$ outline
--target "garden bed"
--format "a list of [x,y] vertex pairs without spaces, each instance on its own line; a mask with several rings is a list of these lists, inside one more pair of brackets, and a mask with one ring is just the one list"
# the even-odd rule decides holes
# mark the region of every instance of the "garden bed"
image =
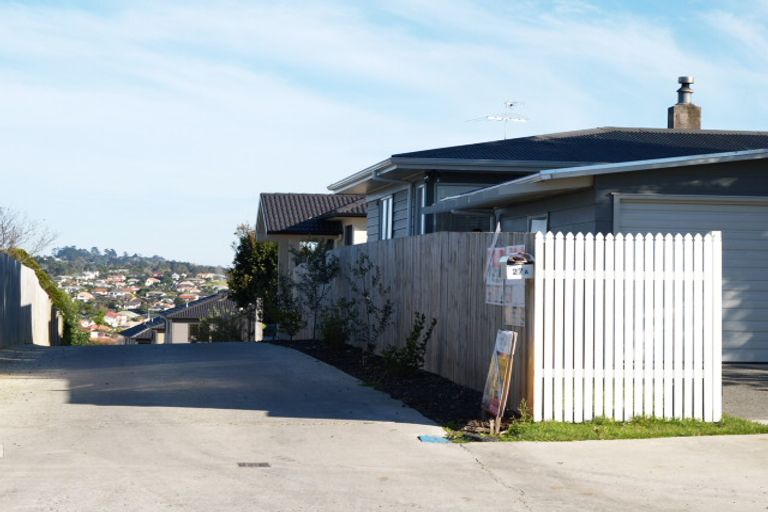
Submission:
[[421,370],[409,375],[394,374],[381,356],[365,354],[360,348],[348,346],[336,349],[317,341],[305,340],[295,341],[279,340],[271,343],[295,349],[335,367],[361,380],[366,384],[401,401],[448,430],[450,438],[456,441],[557,441],[623,439],[717,435],[768,434],[768,426],[726,415],[719,423],[708,423],[692,420],[671,420],[638,418],[631,422],[617,422],[600,418],[580,424],[549,422],[534,423],[528,419],[516,420],[506,417],[502,423],[500,436],[489,436],[489,422],[482,417],[480,408],[482,393],[452,382],[440,376]]
[[436,423],[455,431],[474,432],[488,431],[488,422],[481,419],[481,392],[454,383],[438,375],[421,370],[409,375],[395,374],[387,367],[382,357],[375,355],[367,355],[359,348],[347,345],[337,349],[331,348],[319,341],[303,340],[296,341],[280,340],[271,343],[295,349],[335,367],[361,380],[367,385],[386,393],[408,405]]

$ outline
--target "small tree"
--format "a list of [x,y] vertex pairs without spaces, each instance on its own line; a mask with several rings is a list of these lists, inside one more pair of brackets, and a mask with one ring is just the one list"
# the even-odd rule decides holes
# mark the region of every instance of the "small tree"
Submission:
[[390,289],[384,284],[379,267],[372,262],[366,253],[361,252],[355,262],[350,267],[350,285],[357,299],[357,303],[361,305],[363,313],[363,321],[359,323],[357,334],[358,338],[363,341],[368,352],[373,353],[378,339],[391,322],[393,309],[392,302],[388,297]]
[[277,299],[278,277],[277,247],[274,243],[257,241],[255,233],[248,224],[241,224],[234,233],[237,239],[233,244],[235,255],[232,268],[228,271],[228,283],[231,297],[239,306],[249,313],[249,318],[253,319],[261,298],[263,306],[263,320],[267,323],[275,322],[277,315]]
[[288,334],[291,340],[306,324],[303,318],[301,305],[300,305],[294,292],[294,283],[286,276],[280,276],[279,283],[277,300],[278,304],[278,317],[279,329],[286,334]]
[[304,307],[312,317],[312,339],[316,338],[319,317],[331,288],[331,283],[339,273],[339,265],[338,258],[329,252],[328,245],[321,243],[308,244],[299,249],[292,249],[292,255],[302,264],[297,268],[295,286]]
[[56,235],[50,231],[47,227],[21,213],[9,208],[0,207],[0,249],[24,248],[30,255],[35,255],[41,252],[51,244],[55,239]]

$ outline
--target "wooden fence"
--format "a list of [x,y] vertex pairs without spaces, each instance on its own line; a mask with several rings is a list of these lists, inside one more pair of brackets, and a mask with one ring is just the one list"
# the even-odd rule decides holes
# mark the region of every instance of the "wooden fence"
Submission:
[[719,421],[722,414],[721,389],[721,310],[722,252],[720,232],[705,235],[647,236],[536,234],[534,256],[536,260],[533,341],[533,387],[534,419],[579,422],[599,416],[628,421],[636,416],[702,419],[706,421]]
[[[394,306],[393,323],[380,339],[375,350],[380,351],[387,346],[403,344],[411,329],[415,312],[420,312],[438,321],[425,358],[425,369],[438,374],[462,385],[481,390],[484,385],[494,345],[497,330],[504,325],[503,308],[485,304],[485,277],[486,251],[493,241],[493,233],[457,233],[442,232],[420,236],[408,237],[339,248],[333,252],[340,260],[343,275],[335,280],[330,299],[353,298],[348,279],[350,266],[361,253],[366,253],[374,264],[380,268],[384,281],[390,288],[390,297]],[[526,343],[519,343],[516,355],[510,404],[517,406],[523,397],[529,396],[530,387],[528,361],[530,353]],[[526,233],[500,233],[499,245],[525,244],[528,251],[533,250],[533,235]],[[528,335],[522,326],[517,326],[522,341]]]

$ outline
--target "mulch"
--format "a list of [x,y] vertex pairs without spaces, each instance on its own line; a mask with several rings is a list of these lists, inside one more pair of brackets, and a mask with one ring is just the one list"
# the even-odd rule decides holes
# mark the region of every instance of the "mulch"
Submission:
[[[490,424],[483,417],[481,410],[482,393],[455,383],[438,375],[421,370],[409,375],[403,375],[392,372],[380,356],[367,354],[359,348],[347,345],[340,348],[332,348],[319,341],[307,340],[277,340],[270,343],[295,349],[324,362],[403,402],[438,424],[468,433],[488,433]],[[502,429],[508,422],[502,421]]]

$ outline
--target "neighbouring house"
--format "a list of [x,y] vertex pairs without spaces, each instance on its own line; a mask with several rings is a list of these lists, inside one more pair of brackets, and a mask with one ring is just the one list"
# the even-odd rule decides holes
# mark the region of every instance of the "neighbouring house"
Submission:
[[[668,109],[668,128],[602,128],[537,136],[414,153],[428,159],[443,159],[442,170],[451,162],[466,162],[467,157],[475,158],[478,167],[508,168],[507,178],[499,183],[445,197],[430,195],[422,210],[408,210],[432,220],[444,216],[482,218],[491,226],[499,222],[503,231],[552,231],[594,233],[704,233],[718,229],[723,235],[723,360],[735,362],[768,362],[768,241],[768,132],[711,130],[700,129],[701,109],[691,102],[691,78],[681,77],[677,104]],[[369,209],[390,214],[389,206],[382,207],[382,198],[393,197],[395,190],[377,188],[369,200]],[[373,239],[387,223],[378,218],[368,231]],[[398,172],[397,159],[381,172]],[[441,225],[426,221],[435,230]],[[357,181],[373,180],[361,175]]]
[[288,274],[294,266],[290,252],[292,248],[298,248],[307,243],[327,243],[331,248],[367,242],[366,199],[365,195],[346,194],[262,193],[260,197],[256,228],[257,240],[277,242],[279,269],[282,274]]
[[95,299],[94,295],[88,292],[82,291],[77,293],[75,300],[82,302],[91,302],[95,300]]
[[[154,319],[126,330],[120,333],[128,343],[138,343],[165,344],[188,343],[198,341],[207,341],[197,339],[199,325],[201,320],[217,313],[233,313],[240,311],[235,302],[228,298],[227,293],[217,293],[188,303],[188,304],[163,311]],[[244,324],[244,332],[252,332]]]
[[166,322],[163,316],[158,316],[153,319],[120,332],[127,344],[165,344],[165,328]]

